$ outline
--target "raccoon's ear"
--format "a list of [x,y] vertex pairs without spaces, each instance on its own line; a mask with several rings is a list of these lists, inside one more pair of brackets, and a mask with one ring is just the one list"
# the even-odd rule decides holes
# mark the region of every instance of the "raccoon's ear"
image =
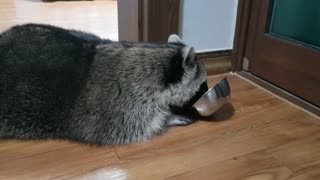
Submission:
[[185,46],[187,47],[183,47],[182,50],[183,63],[186,64],[191,62],[195,60],[196,54],[193,47],[191,47]]
[[179,36],[175,34],[171,34],[168,39],[168,42],[171,43],[179,43],[184,45],[184,43]]

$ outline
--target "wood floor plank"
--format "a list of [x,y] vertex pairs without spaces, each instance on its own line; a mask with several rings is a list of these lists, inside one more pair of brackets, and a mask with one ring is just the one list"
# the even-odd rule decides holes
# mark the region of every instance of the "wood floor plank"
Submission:
[[[229,77],[232,89],[232,97],[231,101],[235,110],[234,114],[225,121],[213,122],[199,122],[187,127],[178,127],[170,129],[169,132],[146,143],[126,146],[116,146],[115,149],[121,160],[120,164],[100,170],[107,173],[109,169],[119,169],[133,179],[160,179],[180,174],[214,163],[230,159],[235,156],[239,156],[269,148],[274,147],[306,137],[320,131],[320,120],[276,98],[270,94],[263,91],[234,76]],[[221,78],[221,76],[210,78],[210,84]],[[90,175],[90,173],[82,175],[85,177]],[[249,88],[242,88],[242,85]]]
[[8,161],[4,161],[0,163],[0,179],[51,179],[56,178],[61,179],[73,176],[90,171],[97,169],[113,164],[118,163],[118,159],[115,153],[111,148],[90,146],[86,145],[78,145],[66,148],[65,148],[25,157],[22,157]]
[[320,168],[316,169],[315,169],[311,171],[298,175],[289,179],[290,180],[319,180],[320,178]]
[[242,156],[233,158],[222,162],[210,164],[206,166],[178,175],[167,178],[169,180],[173,179],[180,180],[194,180],[192,179],[203,180],[211,179],[218,180],[236,180],[240,179],[253,180],[259,179],[264,180],[281,180],[288,179],[292,172],[287,168],[283,166],[281,162],[278,161],[269,154],[262,152],[257,152]]
[[312,170],[315,169],[319,170],[320,166],[320,136],[319,132],[316,132],[305,138],[303,138],[293,142],[284,144],[282,145],[268,150],[272,155],[284,163],[284,165],[291,169],[296,174],[301,174]]
[[68,148],[69,147],[76,146],[80,145],[78,143],[63,141],[49,141],[45,140],[41,141],[34,141],[4,140],[0,140],[0,164],[5,162],[6,161],[10,161],[14,159],[26,157],[34,155],[48,152],[60,149]]
[[[199,122],[185,128],[181,127],[176,128],[172,128],[169,132],[164,135],[166,136],[157,138],[152,141],[140,145],[122,146],[116,147],[117,152],[121,158],[132,158],[136,154],[141,154],[138,152],[150,152],[147,150],[161,151],[161,147],[173,144],[173,143],[177,142],[183,147],[184,144],[189,145],[191,141],[197,141],[199,138],[203,142],[203,138],[213,136],[218,137],[224,137],[224,134],[234,135],[228,130],[235,131],[240,131],[248,126],[244,122],[248,123],[252,121],[256,123],[265,123],[256,118],[261,113],[269,111],[269,108],[280,111],[280,108],[284,103],[266,93],[262,93],[253,86],[247,83],[242,84],[237,82],[237,77],[229,76],[232,92],[232,96],[231,100],[232,104],[224,108],[218,113],[218,117],[224,116],[226,118],[218,118],[218,120],[228,119],[224,122],[221,121],[215,122],[216,118],[208,119],[213,122]],[[216,76],[209,79],[210,87],[224,76]],[[249,97],[259,97],[254,99]],[[285,103],[284,107],[289,107]],[[254,115],[254,119],[250,117]],[[241,126],[239,128],[235,125]]]
[[[319,132],[320,128],[320,123],[319,119],[281,100],[234,75],[227,74],[208,78],[211,86],[224,76],[228,76],[232,90],[231,104],[224,107],[213,117],[186,127],[179,127],[171,128],[168,132],[145,143],[125,146],[115,146],[113,151],[112,147],[93,147],[77,144],[58,142],[53,142],[46,144],[36,144],[35,142],[5,141],[0,141],[0,178],[26,179],[49,178],[61,179],[65,178],[82,179],[97,179],[115,177],[129,179],[161,179],[171,177],[177,177],[197,171],[207,171],[210,166],[222,167],[220,173],[224,173],[223,166],[241,170],[234,172],[234,177],[245,175],[250,178],[263,177],[267,178],[276,176],[280,179],[287,176],[288,170],[282,165],[278,164],[268,153],[272,153],[277,159],[277,154],[287,153],[295,155],[279,158],[280,162],[291,162],[296,166],[287,165],[293,170],[309,167],[316,161],[311,161],[308,156],[317,152],[317,146],[312,150],[300,155],[287,148],[293,148],[295,142],[304,142],[304,147],[313,148],[304,140]],[[295,156],[305,160],[305,165],[297,165],[296,161],[290,158]],[[242,171],[239,164],[253,162],[248,164],[249,170]],[[264,150],[268,154],[264,157],[255,152]],[[260,158],[260,161],[253,161],[252,158]],[[233,157],[238,157],[239,161],[232,160]],[[310,144],[315,143],[316,139],[312,139]],[[229,176],[221,174],[220,178]],[[255,172],[260,176],[253,176]],[[251,168],[256,165],[257,169]]]
[[[314,116],[280,99],[235,75],[229,74],[208,77],[209,85],[212,86],[226,75],[229,79],[232,92],[232,97],[229,104],[220,109],[214,116],[186,127],[175,127],[162,135],[144,143],[125,146],[103,147],[82,145],[74,142],[58,141],[32,141],[0,140],[0,179],[140,179],[163,179],[167,178],[176,179],[248,179],[286,179],[290,176],[291,180],[312,179],[319,179],[320,143],[320,122],[319,117]],[[0,32],[14,25],[31,22],[38,23],[45,23],[92,32],[102,37],[117,40],[117,13],[116,2],[106,1],[62,2],[43,3],[39,0],[0,0]]]
[[70,29],[75,29],[90,32],[107,39],[118,40],[118,29],[117,6],[117,1],[68,1],[59,1],[48,3],[43,3],[42,0],[0,0],[0,32],[1,32],[17,24],[34,23],[50,24]]
[[[151,150],[142,150],[136,154],[125,158],[129,162],[117,165],[117,167],[124,169],[126,169],[131,176],[136,179],[149,179],[151,178],[160,179],[195,169],[213,162],[219,162],[223,160],[231,158],[234,156],[240,156],[244,154],[253,152],[290,141],[294,140],[302,135],[290,134],[286,135],[278,132],[287,127],[295,132],[298,131],[302,132],[307,135],[309,128],[299,128],[297,122],[294,122],[295,125],[279,122],[279,125],[273,122],[269,125],[257,125],[257,127],[242,128],[232,131],[236,133],[226,131],[231,134],[223,133],[222,131],[218,132],[213,131],[211,132],[205,131],[209,134],[216,134],[211,136],[202,136],[198,137],[199,133],[193,133],[194,137],[184,143],[178,142],[174,144],[166,144],[162,147],[156,146]],[[178,134],[177,137],[184,134]],[[318,129],[313,131],[320,131]],[[222,134],[228,134],[225,136]]]

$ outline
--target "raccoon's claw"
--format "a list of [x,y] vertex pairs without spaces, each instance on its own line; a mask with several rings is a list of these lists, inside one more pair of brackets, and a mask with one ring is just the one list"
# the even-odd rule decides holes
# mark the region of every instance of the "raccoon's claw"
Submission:
[[192,121],[194,120],[192,120],[188,118],[179,116],[174,116],[176,117],[172,118],[168,121],[168,125],[171,126],[186,126],[194,122]]

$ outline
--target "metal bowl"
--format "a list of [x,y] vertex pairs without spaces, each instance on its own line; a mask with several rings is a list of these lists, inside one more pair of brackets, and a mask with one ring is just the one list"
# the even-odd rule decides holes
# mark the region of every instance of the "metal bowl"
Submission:
[[199,98],[194,105],[193,105],[201,116],[209,116],[211,115],[218,110],[221,106],[225,104],[231,96],[230,93],[230,87],[227,78],[224,78],[214,86],[211,88],[203,95]]

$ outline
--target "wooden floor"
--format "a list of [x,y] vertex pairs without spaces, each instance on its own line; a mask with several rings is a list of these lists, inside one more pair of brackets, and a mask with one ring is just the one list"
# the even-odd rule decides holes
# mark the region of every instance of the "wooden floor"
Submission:
[[81,30],[93,33],[103,38],[114,40],[118,40],[118,29],[117,6],[117,2],[109,0],[87,1],[61,1],[45,3],[40,0],[0,0],[0,32],[5,30],[16,24],[35,23],[50,24],[66,28]]
[[[230,180],[234,179],[259,180],[284,179],[297,180],[320,180],[320,119],[274,96],[262,89],[235,75],[227,74],[232,90],[231,102],[218,111],[216,115],[206,121],[201,121],[186,127],[173,127],[165,134],[145,143],[125,146],[97,147],[62,141],[26,141],[0,140],[0,179],[112,179],[150,179],[154,180],[161,179],[213,179]],[[212,85],[224,76],[209,76],[209,84]]]
[[[0,140],[0,179],[126,179],[183,179],[202,179],[209,180],[213,179],[230,180],[234,179],[259,180],[284,179],[297,180],[320,180],[320,119],[276,97],[236,75],[227,75],[230,81],[232,90],[232,96],[230,104],[226,105],[213,117],[186,127],[178,127],[172,128],[165,134],[145,143],[126,146],[118,146],[100,147],[83,145],[71,142],[61,141],[28,141]],[[83,30],[94,33],[102,37],[117,40],[117,14],[116,1],[66,2],[43,3],[39,0],[0,0],[0,32],[14,25],[31,22],[52,24],[64,27]],[[221,78],[221,76],[213,76],[208,79],[211,86]]]

